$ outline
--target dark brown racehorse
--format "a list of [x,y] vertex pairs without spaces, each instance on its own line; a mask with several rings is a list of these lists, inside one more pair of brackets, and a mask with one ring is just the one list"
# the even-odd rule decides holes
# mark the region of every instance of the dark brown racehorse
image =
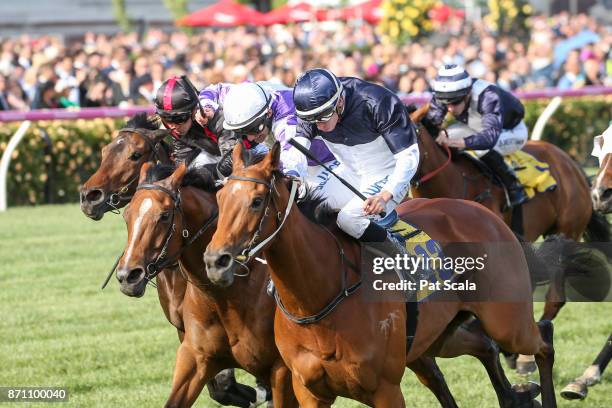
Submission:
[[[202,258],[202,250],[209,241],[215,229],[217,214],[214,181],[203,187],[209,192],[194,188],[179,189],[187,168],[182,163],[170,177],[156,183],[147,174],[151,165],[147,163],[142,167],[139,186],[124,214],[128,230],[128,242],[117,269],[117,277],[125,294],[139,296],[150,279],[162,266],[179,262],[181,272],[189,282],[185,305],[190,313],[184,315],[185,337],[178,350],[172,388],[166,406],[189,406],[193,404],[205,383],[211,380],[222,369],[240,367],[271,385],[275,407],[297,406],[291,387],[291,377],[274,344],[272,316],[275,308],[274,300],[265,294],[267,279],[266,266],[257,262],[248,266],[252,271],[254,279],[243,279],[230,289],[221,290],[211,285],[206,278]],[[211,310],[215,312],[216,318],[210,318]],[[195,307],[187,307],[191,301]]]
[[[541,235],[562,234],[567,238],[577,241],[583,237],[588,240],[602,242],[608,241],[610,236],[609,225],[602,215],[594,211],[591,202],[588,181],[579,166],[564,152],[552,144],[542,141],[529,141],[523,149],[539,160],[549,164],[550,170],[558,185],[556,189],[537,195],[522,206],[523,226],[523,238],[532,243]],[[458,198],[478,201],[502,218],[508,225],[512,225],[512,211],[504,211],[506,199],[504,191],[487,177],[474,165],[473,161],[464,156],[455,154],[437,144],[432,136],[437,136],[438,129],[429,125],[424,118],[429,105],[424,105],[410,115],[415,123],[421,123],[418,142],[421,155],[420,168],[415,177],[416,186],[412,191],[414,197],[436,198],[441,197]],[[563,275],[559,274],[560,279],[552,282],[547,296],[547,300],[541,320],[553,320],[565,302],[565,295]]]
[[[221,286],[231,285],[244,253],[256,243],[272,236],[262,252],[271,268],[271,275],[284,310],[277,309],[275,320],[276,345],[293,375],[293,385],[301,407],[330,407],[337,396],[344,396],[375,407],[405,407],[400,384],[405,365],[434,348],[439,352],[445,348],[444,338],[450,339],[463,311],[478,317],[486,333],[507,350],[536,355],[543,391],[543,403],[548,408],[556,405],[552,379],[553,352],[551,322],[534,323],[532,301],[502,302],[464,302],[458,293],[449,293],[453,301],[427,301],[419,304],[419,323],[410,350],[406,354],[406,308],[403,302],[365,302],[358,294],[359,275],[345,268],[347,264],[360,265],[359,244],[344,234],[331,231],[311,222],[294,205],[288,206],[290,194],[287,182],[279,172],[280,145],[276,143],[263,162],[246,167],[238,145],[233,152],[234,171],[226,185],[217,195],[220,212],[217,230],[205,254],[208,277]],[[509,293],[531,294],[530,279],[522,249],[507,226],[491,212],[476,204],[461,200],[437,199],[433,200],[411,200],[400,205],[397,209],[400,216],[414,223],[440,242],[478,242],[481,249],[502,242],[510,246],[491,264],[475,275],[475,283],[495,299],[501,299]],[[336,298],[343,299],[330,313],[325,312]],[[467,248],[462,256],[477,256]],[[306,323],[298,317],[311,317]]]
[[[86,181],[81,190],[81,210],[89,217],[95,220],[101,219],[106,212],[119,210],[129,203],[136,189],[141,168],[144,163],[151,161],[169,165],[169,148],[163,139],[170,134],[167,130],[158,130],[159,125],[154,119],[142,114],[130,119],[124,128],[120,129],[116,138],[102,150],[102,159],[98,170]],[[187,281],[173,267],[156,276],[156,284],[160,304],[167,319],[177,330],[181,342],[185,334],[184,313],[189,321],[192,315],[191,310],[197,310],[206,322],[206,327],[212,334],[220,332],[220,323],[216,312],[193,289],[187,290]],[[247,385],[226,381],[218,384],[216,380],[209,384],[210,397],[222,404],[234,403],[241,401],[248,405],[248,400],[252,400],[255,390]]]

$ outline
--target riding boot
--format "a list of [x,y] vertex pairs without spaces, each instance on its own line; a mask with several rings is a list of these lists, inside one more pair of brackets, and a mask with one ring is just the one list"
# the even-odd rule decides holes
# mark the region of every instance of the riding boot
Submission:
[[499,176],[502,182],[507,189],[510,203],[510,207],[515,207],[525,202],[528,198],[522,186],[512,168],[506,164],[502,155],[494,150],[492,149],[480,158],[493,172],[494,172]]
[[[391,233],[381,226],[371,221],[363,234],[358,240],[362,242],[375,252],[379,252],[385,257],[391,258],[395,259],[398,254],[403,260],[405,256],[410,256],[403,243]],[[396,267],[395,269],[396,273],[400,280],[412,280],[412,277],[408,271]]]

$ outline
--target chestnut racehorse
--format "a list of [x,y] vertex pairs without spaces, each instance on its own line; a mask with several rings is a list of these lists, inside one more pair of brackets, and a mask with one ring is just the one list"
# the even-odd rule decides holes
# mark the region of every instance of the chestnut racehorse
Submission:
[[[547,163],[553,176],[557,183],[557,189],[538,194],[522,205],[523,229],[523,238],[532,243],[541,235],[562,234],[567,238],[577,241],[582,237],[589,241],[604,242],[608,241],[610,236],[609,224],[602,215],[594,211],[591,202],[588,181],[581,169],[567,154],[557,147],[544,141],[528,141],[523,149],[541,161]],[[513,213],[505,209],[506,197],[502,188],[491,182],[467,156],[454,154],[448,149],[437,144],[434,139],[440,129],[428,123],[425,117],[429,105],[424,105],[410,115],[414,123],[420,123],[418,141],[421,156],[420,167],[415,177],[415,186],[412,191],[414,197],[438,198],[443,197],[475,200],[487,207],[511,226]],[[558,274],[559,278],[551,283],[541,320],[553,320],[565,302],[565,295],[563,274]]]
[[[191,404],[206,380],[221,368],[239,366],[262,378],[271,375],[275,406],[289,406],[293,404],[287,378],[288,374],[274,343],[273,326],[275,307],[274,300],[264,292],[268,278],[267,267],[258,262],[248,265],[246,271],[254,277],[241,280],[229,289],[214,288],[205,274],[201,250],[209,241],[215,226],[217,208],[214,187],[210,181],[199,188],[181,187],[185,171],[184,166],[179,166],[173,174],[164,180],[153,182],[160,176],[152,176],[157,169],[151,169],[147,163],[142,171],[141,182],[129,208],[124,214],[128,228],[128,247],[117,272],[124,294],[139,295],[151,277],[147,275],[159,270],[160,264],[173,263],[180,256],[180,264],[189,282],[185,304],[185,338],[178,351],[172,392],[167,406],[182,406]],[[434,360],[422,356],[409,365],[423,384],[430,388],[444,407],[457,407]],[[489,343],[477,344],[473,353],[482,359],[489,359],[498,353],[482,351]],[[210,308],[215,310],[220,323],[212,322],[207,312]],[[471,335],[464,331],[455,337],[459,343]],[[527,398],[524,394],[513,399]],[[514,395],[503,395],[511,400]]]
[[[419,304],[419,323],[410,349],[406,354],[406,307],[403,302],[391,301],[369,302],[358,296],[360,276],[346,265],[360,265],[360,247],[354,239],[311,222],[292,204],[288,184],[279,171],[280,146],[277,142],[263,161],[248,167],[242,159],[242,146],[235,146],[233,174],[218,193],[219,215],[217,230],[205,253],[208,278],[224,288],[232,284],[246,253],[250,259],[254,244],[263,245],[262,252],[270,267],[271,276],[276,288],[279,307],[276,312],[274,333],[279,350],[292,375],[294,390],[302,407],[330,407],[337,396],[344,396],[375,407],[403,407],[405,403],[400,387],[404,366],[434,347],[443,351],[445,344],[438,341],[451,333],[463,311],[478,316],[485,332],[506,350],[536,355],[542,387],[542,400],[545,407],[556,407],[552,378],[554,356],[551,322],[545,321],[535,324],[531,301],[466,302],[458,292],[449,292],[453,301],[426,301]],[[501,242],[509,246],[495,260],[495,266],[487,265],[475,275],[475,284],[492,299],[506,299],[508,294],[531,294],[531,283],[524,254],[513,233],[496,215],[476,203],[460,200],[437,199],[433,200],[412,200],[401,204],[396,210],[402,219],[408,219],[440,243],[476,242],[484,249]],[[478,256],[476,251],[466,248],[462,256]]]

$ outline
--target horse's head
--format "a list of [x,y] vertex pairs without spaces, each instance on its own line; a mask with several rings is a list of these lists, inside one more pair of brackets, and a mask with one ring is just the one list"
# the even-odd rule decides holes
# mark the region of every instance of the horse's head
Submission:
[[279,170],[280,144],[276,143],[270,152],[258,163],[251,165],[244,160],[242,144],[236,144],[233,153],[233,171],[225,185],[217,194],[217,200],[219,207],[219,218],[216,232],[206,250],[204,257],[206,264],[208,278],[214,283],[223,287],[227,287],[233,283],[235,270],[238,262],[248,257],[248,251],[270,235],[280,222],[277,216],[280,210],[277,206],[279,199],[278,180],[281,176]]
[[[120,284],[121,291],[128,296],[140,297],[144,294],[146,285],[168,262],[174,263],[173,255],[179,253],[182,243],[182,232],[184,228],[184,223],[179,188],[186,171],[185,165],[181,164],[173,173],[167,168],[155,168],[149,163],[145,163],[141,169],[137,190],[123,214],[128,230],[127,246],[117,268],[116,276]],[[153,181],[166,176],[167,177],[159,181]],[[160,171],[166,174],[154,174]]]
[[602,135],[595,137],[594,144],[593,155],[599,158],[600,167],[591,189],[591,195],[594,209],[603,213],[608,213],[612,212],[612,151],[612,147],[605,144],[612,145],[612,130],[608,130]]
[[169,134],[167,130],[149,129],[142,127],[127,127],[120,130],[116,138],[102,149],[102,160],[99,168],[83,185],[80,193],[81,209],[85,215],[95,220],[101,219],[105,212],[125,206],[129,201],[136,188],[136,184],[141,166],[148,161],[157,161],[168,163],[168,155],[161,141]]

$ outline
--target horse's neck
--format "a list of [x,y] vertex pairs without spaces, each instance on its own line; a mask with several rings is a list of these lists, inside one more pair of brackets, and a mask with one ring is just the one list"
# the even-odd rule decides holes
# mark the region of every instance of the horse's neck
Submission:
[[[294,203],[291,212],[279,234],[265,251],[265,256],[270,268],[270,272],[279,296],[287,310],[298,316],[308,316],[318,313],[335,296],[340,292],[342,275],[343,271],[338,246],[332,235],[319,226],[312,223],[303,215]],[[281,202],[286,202],[286,198],[280,198]]]
[[[463,198],[463,171],[460,165],[454,161],[450,161],[440,172],[428,180],[422,183],[416,190],[416,196],[428,198],[446,197],[459,198]],[[421,178],[441,168],[445,163],[449,159],[445,150],[440,147],[429,134],[423,131],[420,136],[421,143],[419,144],[421,165],[418,175]]]
[[[243,309],[249,303],[244,301],[244,297],[264,284],[263,282],[266,278],[266,274],[258,270],[246,278],[237,278],[231,287],[224,289],[217,288],[211,283],[206,274],[205,264],[203,260],[203,250],[211,240],[216,228],[212,225],[193,243],[185,249],[181,257],[181,261],[189,278],[201,291],[215,302],[221,309],[228,310]],[[182,193],[182,210],[191,235],[196,233],[208,221],[207,214],[211,214],[211,206],[217,207],[215,196],[193,188],[185,188]]]

